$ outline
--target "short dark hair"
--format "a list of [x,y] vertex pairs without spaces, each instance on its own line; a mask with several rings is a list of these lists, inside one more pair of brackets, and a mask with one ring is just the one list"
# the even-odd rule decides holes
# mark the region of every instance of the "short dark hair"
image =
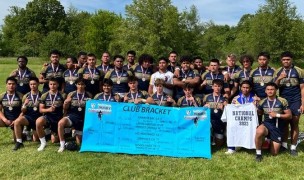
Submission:
[[139,66],[140,65],[144,64],[143,63],[143,61],[147,60],[148,61],[152,64],[154,60],[152,56],[148,54],[144,54],[140,55],[140,57],[138,59]]
[[185,83],[184,85],[183,83],[183,89],[193,89],[195,87],[189,83]]
[[70,58],[71,59],[73,64],[77,63],[77,58],[74,56],[68,56],[67,59]]
[[81,83],[81,82],[85,84],[85,80],[82,78],[78,78],[75,80],[75,84]]
[[139,81],[137,80],[139,79],[135,76],[129,76],[128,79],[128,83],[131,82]]
[[106,84],[110,86],[113,86],[113,81],[111,79],[105,78],[102,83],[102,85],[105,85]]
[[114,62],[117,58],[119,58],[123,60],[124,60],[124,57],[121,55],[115,55],[113,58]]
[[158,62],[162,60],[166,62],[166,63],[170,63],[169,62],[168,58],[164,57],[160,57],[159,59],[158,57]]
[[220,65],[220,63],[219,59],[213,58],[215,59],[211,59],[209,63],[210,64],[211,62],[218,63],[216,64]]
[[215,84],[220,86],[223,87],[224,83],[225,82],[221,79],[215,79],[212,81],[212,85],[214,85]]
[[127,56],[129,54],[133,54],[131,55],[136,56],[136,52],[134,50],[130,50],[127,52]]
[[14,81],[16,85],[17,83],[17,79],[15,77],[11,76],[9,77],[7,77],[6,82],[7,85],[8,81]]
[[194,56],[192,60],[193,60],[193,62],[197,59],[201,60],[203,63],[203,59],[199,56]]
[[52,54],[56,55],[61,56],[61,52],[59,50],[55,49],[54,49],[50,51],[49,56],[53,55]]
[[241,82],[240,87],[244,84],[247,84],[252,88],[253,85],[252,85],[251,81],[247,80],[245,80]]
[[178,55],[178,53],[177,52],[173,50],[174,51],[170,51],[169,54],[170,56],[170,54],[174,54]]
[[187,55],[183,56],[180,58],[180,63],[182,63],[186,61],[190,62],[191,64],[192,60],[191,56]]
[[270,83],[267,83],[265,87],[270,86],[275,87],[276,91],[278,89],[278,85],[277,84],[273,82],[268,82]]
[[36,77],[31,77],[29,78],[29,82],[32,81],[37,81],[35,82],[39,83],[39,79]]
[[96,55],[93,53],[88,53],[87,56],[90,57],[94,57],[96,60]]
[[251,65],[253,64],[254,60],[252,56],[250,55],[244,54],[246,55],[242,55],[240,58],[239,62],[242,64],[243,64],[244,60],[247,59],[250,61]]
[[87,53],[82,51],[80,51],[77,56],[77,58],[78,58],[83,55],[87,56]]
[[287,57],[293,58],[293,54],[289,51],[284,51],[286,52],[282,52],[280,56],[280,58]]
[[57,82],[59,85],[59,80],[57,78],[53,77],[49,79],[49,82],[53,81],[51,82]]
[[17,63],[19,59],[23,59],[27,62],[25,63],[28,63],[28,58],[25,56],[18,56],[17,59]]
[[258,57],[263,56],[266,57],[269,61],[270,57],[270,54],[267,52],[260,52],[257,57],[260,58]]

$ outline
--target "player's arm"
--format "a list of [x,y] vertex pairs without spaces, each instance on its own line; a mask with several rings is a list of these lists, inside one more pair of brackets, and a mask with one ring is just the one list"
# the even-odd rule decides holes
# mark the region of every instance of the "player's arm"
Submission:
[[273,118],[279,118],[285,120],[290,120],[292,118],[292,114],[290,109],[287,109],[283,111],[285,113],[281,114],[274,112],[269,112],[269,115]]
[[173,80],[173,84],[178,87],[183,87],[184,83],[185,82],[178,79],[178,78],[174,76]]
[[300,83],[301,97],[301,103],[300,110],[303,115],[304,111],[304,83],[302,83],[301,85]]
[[0,106],[0,118],[5,124],[9,126],[11,123],[12,122],[5,117],[3,112],[1,111],[3,111],[3,107],[1,103]]
[[194,85],[199,84],[200,80],[200,78],[201,77],[197,76],[191,79],[187,79],[183,82],[185,83],[189,83],[190,85]]
[[239,85],[239,83],[238,82],[234,82],[234,86],[231,91],[231,97],[237,92]]

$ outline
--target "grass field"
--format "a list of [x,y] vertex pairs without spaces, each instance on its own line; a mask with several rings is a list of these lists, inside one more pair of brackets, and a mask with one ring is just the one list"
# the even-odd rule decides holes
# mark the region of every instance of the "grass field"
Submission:
[[[56,153],[59,145],[49,143],[44,152],[37,152],[38,143],[30,142],[25,142],[25,148],[15,152],[12,151],[13,146],[11,129],[6,128],[0,128],[0,179],[303,179],[304,173],[302,169],[304,162],[304,155],[303,151],[304,147],[302,144],[298,147],[299,157],[292,157],[286,152],[274,157],[267,152],[263,151],[264,159],[260,164],[254,161],[255,150],[242,150],[235,154],[231,155],[224,154],[226,148],[217,149],[213,148],[212,159],[208,160],[200,158],[174,158],[155,156],[134,155],[101,153],[82,153],[66,151],[62,153]],[[0,58],[0,88],[1,92],[5,91],[5,79],[11,71],[17,67],[16,58]],[[41,69],[44,60],[36,58],[30,58],[28,66],[38,74]],[[302,117],[300,130],[304,128],[303,118]]]

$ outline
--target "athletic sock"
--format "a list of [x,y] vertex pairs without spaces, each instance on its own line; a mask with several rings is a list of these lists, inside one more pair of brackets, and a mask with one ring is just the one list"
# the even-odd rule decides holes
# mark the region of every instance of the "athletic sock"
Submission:
[[65,145],[65,141],[60,141],[60,147],[64,148]]
[[39,138],[39,139],[41,143],[42,144],[46,144],[46,140],[44,136],[43,138]]
[[296,150],[296,145],[291,145],[290,149],[292,150]]
[[22,143],[22,139],[16,139],[17,142]]
[[256,150],[256,154],[259,155],[261,155],[261,150]]
[[283,147],[287,149],[288,149],[288,145],[287,142],[282,142],[282,147]]

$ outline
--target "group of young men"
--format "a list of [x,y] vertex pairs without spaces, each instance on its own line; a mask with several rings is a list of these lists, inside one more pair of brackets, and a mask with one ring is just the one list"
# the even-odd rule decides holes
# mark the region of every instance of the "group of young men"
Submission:
[[[277,154],[281,147],[288,149],[287,143],[290,125],[291,144],[290,149],[290,155],[297,156],[296,148],[299,131],[299,119],[304,110],[304,75],[303,70],[293,65],[292,61],[293,55],[289,52],[282,52],[281,57],[282,66],[276,70],[269,66],[270,56],[267,52],[260,52],[257,57],[258,67],[252,70],[253,57],[249,55],[240,56],[240,66],[236,65],[236,56],[232,54],[228,55],[226,61],[227,66],[221,67],[219,59],[211,59],[207,68],[203,64],[203,60],[199,57],[181,56],[177,62],[178,54],[174,51],[170,52],[168,58],[162,56],[154,65],[154,58],[148,54],[142,54],[135,63],[136,55],[135,51],[127,52],[127,62],[124,66],[124,56],[115,55],[112,60],[108,52],[102,53],[101,64],[97,66],[97,57],[93,54],[80,52],[77,58],[71,56],[66,59],[65,65],[59,64],[60,54],[59,50],[51,50],[50,55],[50,63],[44,64],[42,70],[37,78],[34,72],[27,67],[28,57],[22,56],[17,58],[18,68],[12,72],[6,81],[6,91],[0,95],[0,127],[10,127],[14,130],[15,144],[14,151],[24,146],[22,140],[22,131],[24,126],[33,130],[33,140],[40,140],[39,152],[46,148],[45,128],[50,127],[52,134],[52,142],[60,141],[58,152],[64,151],[65,145],[64,127],[73,127],[77,143],[81,143],[82,130],[84,122],[84,116],[85,102],[90,99],[97,99],[105,101],[136,103],[146,103],[164,106],[176,106],[180,107],[195,106],[203,106],[211,108],[211,122],[215,144],[221,147],[224,143],[224,136],[226,129],[226,124],[220,120],[225,105],[229,103],[238,104],[255,103],[259,116],[260,124],[257,128],[255,140],[256,146],[256,161],[262,161],[261,148],[266,136],[270,141],[271,154]],[[227,152],[230,154],[235,152],[235,147],[229,147]],[[41,93],[38,88],[39,84],[44,84]]]

